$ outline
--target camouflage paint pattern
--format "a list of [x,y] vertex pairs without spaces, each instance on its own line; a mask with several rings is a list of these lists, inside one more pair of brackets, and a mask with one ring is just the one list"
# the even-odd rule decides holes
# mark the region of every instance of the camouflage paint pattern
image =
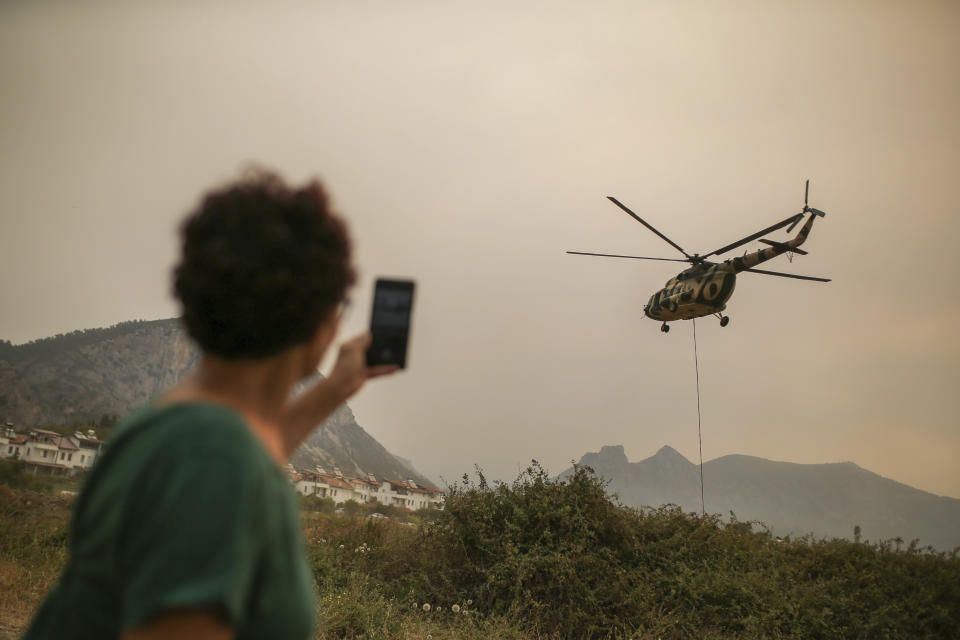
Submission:
[[734,290],[736,282],[736,274],[797,248],[807,240],[816,214],[812,214],[794,238],[785,243],[777,243],[756,251],[718,263],[704,261],[694,265],[668,281],[663,289],[652,295],[644,309],[646,317],[661,321],[685,320],[722,312]]

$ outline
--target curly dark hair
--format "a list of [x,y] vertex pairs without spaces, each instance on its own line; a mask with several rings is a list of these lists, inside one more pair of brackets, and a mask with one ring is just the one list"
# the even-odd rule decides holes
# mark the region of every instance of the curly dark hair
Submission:
[[290,188],[274,173],[260,169],[247,172],[240,180],[208,193],[182,224],[182,260],[174,271],[173,291],[182,304],[182,318],[189,334],[205,352],[228,359],[260,358],[273,355],[293,345],[307,341],[344,298],[345,292],[355,280],[350,243],[344,222],[330,210],[327,195],[319,182],[313,180],[300,188]]

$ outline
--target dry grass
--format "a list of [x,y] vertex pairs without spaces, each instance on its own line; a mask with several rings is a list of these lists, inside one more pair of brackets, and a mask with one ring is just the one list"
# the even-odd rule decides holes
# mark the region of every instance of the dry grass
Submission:
[[17,637],[27,625],[34,611],[58,577],[59,567],[48,570],[39,569],[4,558],[0,558],[0,639]]
[[0,484],[0,530],[4,531],[0,539],[0,639],[18,637],[28,623],[34,610],[57,579],[66,559],[66,551],[63,543],[70,511],[70,499],[28,490],[14,490]]

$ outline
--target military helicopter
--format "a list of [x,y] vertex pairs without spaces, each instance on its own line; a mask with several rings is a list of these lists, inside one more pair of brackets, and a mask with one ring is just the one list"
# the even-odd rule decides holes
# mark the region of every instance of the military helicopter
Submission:
[[[664,258],[572,251],[567,254],[666,261],[688,262],[693,265],[669,280],[663,288],[652,295],[644,309],[646,317],[663,322],[661,331],[669,332],[668,322],[712,315],[719,317],[721,327],[726,327],[731,318],[722,314],[735,288],[737,273],[746,272],[828,283],[830,279],[798,275],[752,268],[786,252],[792,261],[792,254],[808,255],[798,247],[806,241],[816,217],[825,217],[825,212],[808,206],[809,184],[807,179],[803,210],[754,234],[703,255],[690,254],[611,195],[609,200],[683,254],[685,258]],[[758,238],[769,246],[719,263],[707,261],[707,257],[723,254]],[[807,214],[811,214],[795,237],[784,243],[760,237],[787,226],[788,234]]]

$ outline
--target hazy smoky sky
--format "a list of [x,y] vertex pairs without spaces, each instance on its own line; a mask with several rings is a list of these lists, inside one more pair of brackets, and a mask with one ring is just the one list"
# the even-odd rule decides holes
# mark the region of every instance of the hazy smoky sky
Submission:
[[960,288],[956,244],[960,235],[960,4],[953,1],[551,2],[242,2],[140,3],[4,2],[0,8],[0,335],[17,343],[75,329],[177,315],[168,289],[178,222],[206,188],[234,177],[251,161],[278,170],[293,181],[321,176],[351,226],[362,276],[344,335],[361,331],[368,319],[371,281],[378,275],[412,276],[418,283],[409,372],[371,384],[351,403],[359,421],[376,439],[435,479],[454,480],[477,463],[493,478],[511,479],[533,457],[554,472],[605,444],[623,444],[632,461],[647,457],[668,443],[694,462],[699,458],[692,323],[679,321],[668,335],[642,314],[643,304],[681,264],[569,256],[566,249],[677,258],[674,250],[604,199],[613,194],[690,252],[709,252],[798,211],[810,177],[812,206],[825,210],[805,246],[810,255],[768,262],[765,268],[834,278],[828,285],[742,273],[728,308],[728,328],[707,317],[697,322],[704,459],[739,453],[802,463],[848,461],[928,491],[960,498],[958,382]]

